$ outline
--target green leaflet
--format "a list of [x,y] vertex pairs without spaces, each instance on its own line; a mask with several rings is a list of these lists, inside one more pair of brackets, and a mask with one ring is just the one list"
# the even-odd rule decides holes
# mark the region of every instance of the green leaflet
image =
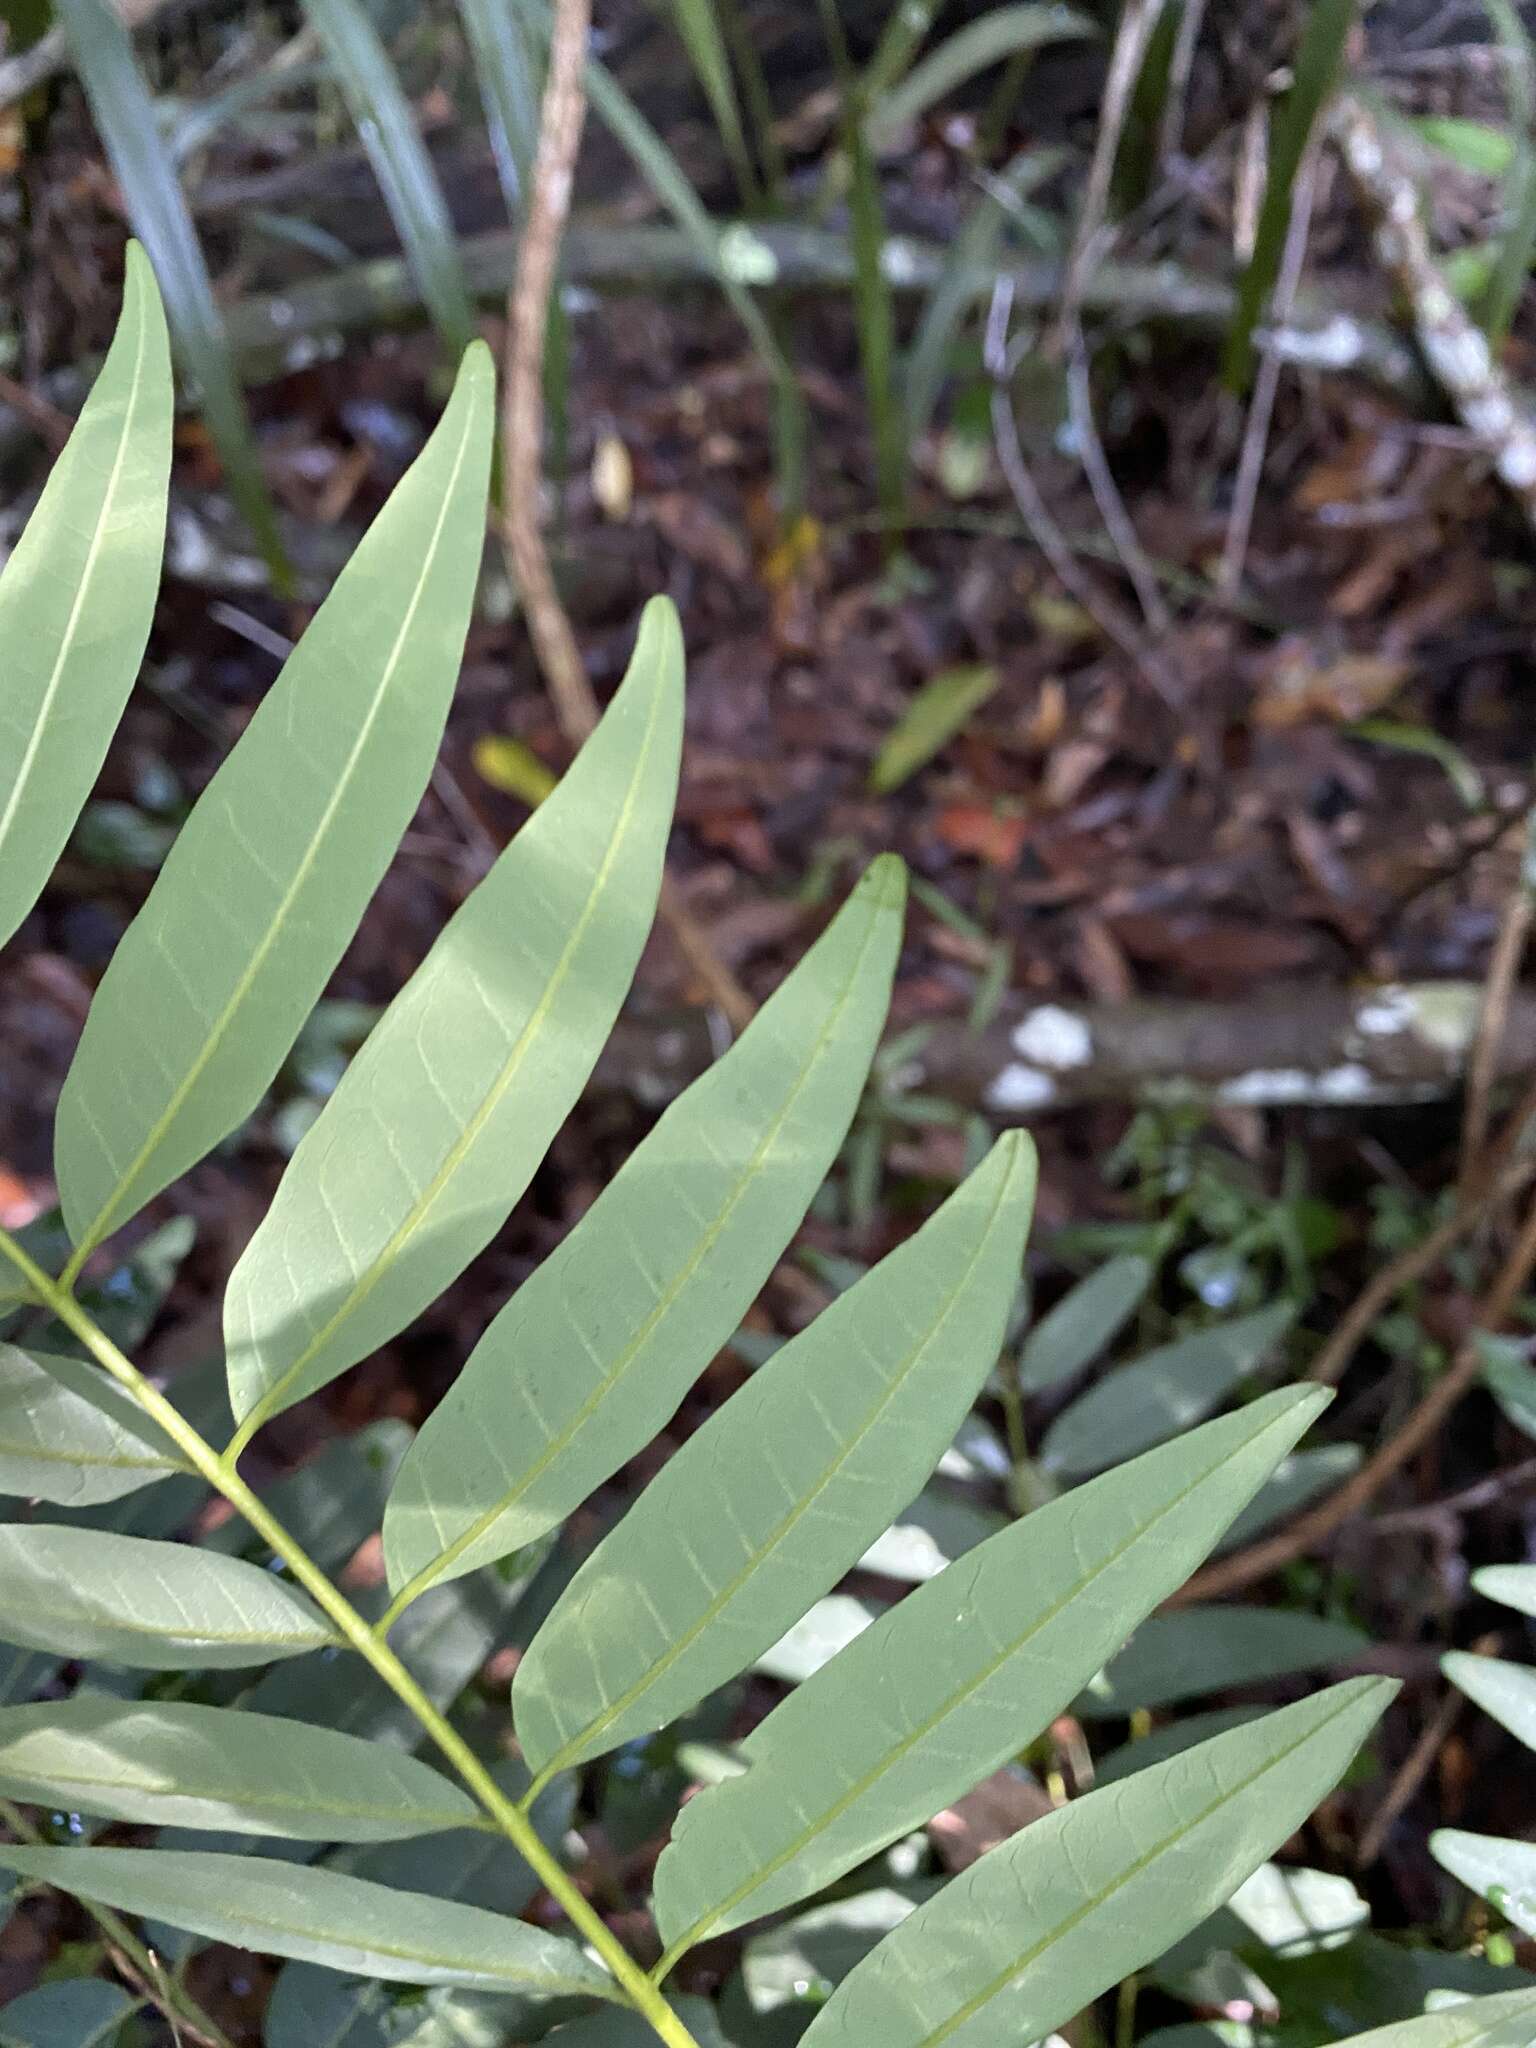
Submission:
[[0,2016],[0,2048],[104,2048],[120,2039],[124,2022],[141,2004],[120,1986],[98,1978],[76,1978],[52,1981],[8,2002]]
[[55,1157],[63,1209],[79,1255],[116,1227],[223,1138],[259,1101],[337,962],[414,809],[431,769],[456,675],[480,561],[494,380],[488,352],[479,343],[468,354],[441,424],[362,542],[234,750],[206,788],[104,975],[60,1098]]
[[1536,1670],[1490,1656],[1451,1651],[1440,1660],[1445,1677],[1529,1748],[1536,1751]]
[[373,1842],[461,1827],[478,1813],[467,1795],[425,1763],[376,1744],[293,1720],[182,1702],[141,1702],[84,1692],[64,1701],[0,1709],[0,1786],[9,1797],[113,1819],[323,1841]]
[[1201,1331],[1156,1350],[1106,1376],[1064,1412],[1046,1432],[1039,1461],[1050,1471],[1076,1475],[1101,1471],[1207,1417],[1237,1383],[1260,1366],[1294,1318],[1294,1307],[1282,1303]]
[[668,1949],[686,1947],[807,1897],[947,1806],[1035,1738],[1143,1616],[1178,1585],[1327,1401],[1319,1389],[1281,1391],[1071,1493],[998,1534],[892,1609],[784,1701],[741,1745],[749,1770],[695,1797],[683,1809],[656,1873],[655,1918]]
[[1111,1259],[1071,1289],[1027,1334],[1019,1352],[1019,1384],[1026,1393],[1039,1393],[1075,1374],[1107,1348],[1144,1297],[1151,1275],[1150,1262],[1138,1255],[1126,1254]]
[[899,862],[877,860],[832,925],[723,1058],[675,1102],[566,1239],[496,1317],[405,1460],[383,1524],[390,1587],[417,1592],[524,1546],[560,1520],[652,1437],[741,1321],[822,1180],[852,1119],[884,1018],[900,933],[903,878]]
[[257,1665],[331,1644],[336,1638],[328,1623],[301,1592],[252,1565],[174,1543],[55,1525],[0,1525],[0,1638],[25,1646],[156,1670]]
[[1536,1934],[1536,1845],[1521,1841],[1451,1829],[1437,1829],[1430,1837],[1430,1849],[1437,1862],[1475,1893],[1489,1902],[1526,1935]]
[[1369,1648],[1369,1638],[1352,1626],[1303,1612],[1223,1603],[1210,1606],[1192,1606],[1150,1618],[1077,1703],[1076,1711],[1088,1718],[1119,1717],[1135,1710],[1346,1660]]
[[1536,1566],[1488,1566],[1474,1573],[1472,1583],[1479,1592],[1528,1616],[1536,1619]]
[[123,1849],[6,1847],[6,1866],[92,1901],[168,1922],[203,1937],[381,1980],[613,1997],[613,1981],[573,1943],[503,1916],[313,1867],[220,1853]]
[[1034,1197],[1035,1148],[1023,1133],[1010,1133],[926,1224],[777,1354],[686,1443],[576,1575],[518,1665],[513,1688],[514,1717],[523,1753],[537,1773],[559,1768],[660,1727],[750,1663],[842,1576],[922,1485],[993,1366],[1017,1280]]
[[1342,1773],[1397,1688],[1391,1680],[1365,1679],[1342,1684],[1073,1802],[1034,1823],[986,1855],[907,1919],[834,1993],[805,2036],[808,2048],[834,2042],[848,2048],[1005,2048],[1042,2039],[1213,1911],[1300,1822]]
[[438,1297],[502,1224],[580,1093],[617,1016],[653,917],[676,786],[682,722],[682,641],[674,609],[664,598],[647,607],[625,683],[575,763],[454,917],[368,1039],[295,1154],[268,1214],[233,1273],[226,1296],[225,1333],[232,1404],[245,1437],[388,1340]]
[[115,1500],[169,1474],[190,1469],[174,1446],[131,1397],[95,1366],[73,1358],[32,1355],[0,1342],[0,1491],[75,1508]]
[[123,310],[103,368],[0,579],[0,874],[0,945],[10,937],[42,890],[92,786],[137,673],[152,620],[165,533],[173,400],[165,315],[148,261],[137,242],[128,244]]
[[1402,2021],[1351,2037],[1351,2048],[1529,2048],[1536,2035],[1536,1991],[1526,1989],[1453,2004],[1412,2020]]

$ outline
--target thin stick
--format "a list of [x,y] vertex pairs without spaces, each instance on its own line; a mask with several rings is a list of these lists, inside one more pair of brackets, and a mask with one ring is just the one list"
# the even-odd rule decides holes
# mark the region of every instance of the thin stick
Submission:
[[1468,1185],[1483,1150],[1490,1113],[1490,1098],[1516,980],[1536,909],[1536,899],[1523,871],[1503,911],[1490,961],[1478,1025],[1468,1065],[1465,1110],[1460,1145],[1459,1186]]
[[1072,325],[1076,322],[1088,274],[1100,255],[1099,245],[1119,145],[1137,80],[1166,0],[1125,0],[1105,83],[1094,148],[1082,206],[1067,261],[1054,339],[1055,350],[1062,353]]
[[[233,2048],[233,2043],[189,1991],[167,1972],[114,1909],[82,1899],[78,1902],[100,1928],[114,1951],[113,1962],[132,1987],[161,2008],[175,2033],[178,2021],[188,2038],[202,2044],[202,2048]],[[48,1839],[11,1800],[0,1798],[0,1819],[15,1838],[33,1846],[48,1846]]]
[[1456,1722],[1464,1704],[1463,1697],[1451,1687],[1400,1766],[1388,1790],[1373,1815],[1356,1849],[1355,1868],[1364,1872],[1376,1862],[1389,1832],[1422,1784]]
[[[1276,1572],[1332,1535],[1344,1521],[1370,1503],[1388,1480],[1436,1434],[1448,1416],[1481,1375],[1482,1356],[1473,1334],[1461,1344],[1450,1368],[1432,1384],[1401,1426],[1339,1490],[1285,1531],[1217,1563],[1192,1579],[1170,1604],[1209,1600],[1242,1589]],[[1536,1262],[1536,1202],[1532,1202],[1511,1250],[1474,1322],[1474,1332],[1496,1331],[1507,1319]]]
[[1049,510],[1031,472],[1024,452],[1009,390],[1008,331],[1012,302],[1012,284],[1005,276],[995,284],[987,322],[984,361],[991,383],[991,415],[999,463],[1024,523],[1057,578],[1110,641],[1123,652],[1170,709],[1178,711],[1177,696],[1162,664],[1132,621],[1106,599],[1081,572],[1074,553]]
[[[1282,356],[1271,346],[1263,348],[1248,412],[1217,583],[1218,592],[1226,601],[1234,598],[1240,589],[1282,367]],[[1316,191],[1320,153],[1315,140],[1308,145],[1293,184],[1291,209],[1271,311],[1272,326],[1283,329],[1292,315],[1303,271]]]
[[1144,619],[1154,634],[1164,635],[1171,629],[1171,616],[1157,580],[1120,493],[1097,430],[1093,409],[1089,357],[1080,322],[1073,320],[1068,341],[1067,370],[1067,399],[1076,447],[1104,526],[1137,596]]
[[1185,0],[1170,58],[1167,86],[1158,141],[1159,160],[1165,165],[1181,150],[1189,87],[1199,37],[1206,9],[1206,0]]
[[[567,744],[577,748],[597,724],[599,708],[552,573],[539,519],[542,480],[543,368],[547,316],[571,194],[586,105],[585,71],[591,0],[556,0],[539,134],[517,271],[507,304],[501,458],[505,482],[502,528],[516,583],[522,595],[535,652]],[[672,875],[665,874],[659,910],[688,966],[735,1029],[742,1029],[755,1013],[755,1004],[721,960],[683,900]]]

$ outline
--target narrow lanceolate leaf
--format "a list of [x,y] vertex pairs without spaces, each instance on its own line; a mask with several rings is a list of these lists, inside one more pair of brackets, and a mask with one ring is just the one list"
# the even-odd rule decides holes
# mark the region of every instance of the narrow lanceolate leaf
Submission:
[[1473,1575],[1473,1586],[1485,1596],[1536,1619],[1536,1566],[1494,1566],[1484,1568]]
[[1018,1368],[1020,1385],[1026,1392],[1037,1393],[1073,1376],[1107,1347],[1144,1297],[1151,1275],[1151,1262],[1137,1255],[1127,1254],[1111,1259],[1075,1286],[1028,1333],[1021,1348]]
[[1492,1657],[1453,1651],[1440,1660],[1446,1677],[1529,1748],[1536,1752],[1536,1670]]
[[625,683],[577,761],[455,916],[369,1038],[294,1156],[267,1217],[236,1268],[226,1296],[225,1333],[232,1404],[245,1432],[317,1389],[396,1334],[442,1292],[502,1224],[576,1100],[616,1020],[654,913],[676,785],[682,721],[682,645],[675,612],[666,599],[649,606]]
[[537,1771],[559,1768],[658,1728],[747,1666],[839,1579],[920,1488],[993,1365],[1015,1289],[1034,1197],[1034,1147],[1022,1133],[1011,1133],[925,1225],[780,1352],[680,1450],[621,1524],[583,1565],[521,1660],[514,1683],[514,1715],[524,1755]]
[[0,942],[9,938],[39,895],[91,789],[139,667],[154,610],[165,531],[172,420],[172,387],[165,317],[147,258],[136,242],[128,247],[124,302],[115,337],[90,396],[0,579]]
[[1341,1775],[1396,1689],[1394,1682],[1370,1678],[1340,1685],[1071,1803],[1036,1822],[983,1857],[920,1908],[839,1986],[804,2038],[816,2048],[999,2048],[1043,2038],[1204,1919],[1294,1830]]
[[1302,1612],[1225,1603],[1211,1606],[1193,1606],[1149,1618],[1076,1704],[1082,1716],[1120,1718],[1140,1707],[1152,1707],[1214,1691],[1346,1661],[1369,1648],[1369,1638],[1351,1625]]
[[1437,1862],[1476,1894],[1485,1899],[1525,1934],[1536,1935],[1536,1845],[1517,1840],[1441,1828],[1430,1835],[1430,1848]]
[[1456,2003],[1416,2018],[1350,2036],[1351,2048],[1529,2048],[1536,2039],[1536,1991],[1525,1989]]
[[53,1525],[0,1525],[0,1639],[34,1648],[153,1669],[256,1665],[304,1653],[337,1640],[325,1619],[301,1592],[252,1565],[174,1543]]
[[898,862],[878,860],[832,925],[727,1054],[670,1108],[568,1237],[498,1315],[406,1457],[383,1527],[390,1585],[416,1592],[522,1547],[554,1525],[655,1435],[716,1351],[726,1343],[763,1284],[829,1167],[853,1117],[884,1018],[901,926],[903,876]]
[[78,1248],[95,1244],[222,1139],[258,1103],[335,966],[421,795],[436,752],[461,655],[481,552],[494,383],[488,352],[475,345],[439,427],[366,536],[236,747],[205,790],[103,978],[59,1102],[56,1166],[65,1218]]
[[458,1828],[477,1817],[474,1805],[457,1787],[422,1761],[344,1734],[277,1717],[181,1702],[141,1702],[86,1692],[64,1701],[0,1709],[0,1785],[9,1797],[118,1820],[325,1841],[376,1842]]
[[143,2003],[120,1986],[102,1979],[77,1977],[54,1980],[8,2002],[0,2019],[0,2048],[109,2048],[122,2041],[125,2022]]
[[783,1908],[822,1888],[955,1800],[1035,1738],[1145,1614],[1179,1584],[1327,1401],[1319,1390],[1284,1390],[1069,1494],[995,1536],[889,1611],[780,1705],[741,1745],[747,1769],[688,1802],[657,1867],[655,1911],[663,1942],[677,1950]]
[[9,1344],[0,1344],[0,1492],[76,1508],[115,1500],[169,1474],[190,1469],[169,1439],[145,1416],[135,1401],[96,1367],[77,1359],[28,1354]]
[[24,1876],[46,1881],[89,1901],[165,1921],[203,1937],[270,1954],[310,1961],[353,1975],[425,1985],[445,1984],[548,1994],[616,1995],[612,1980],[573,1943],[504,1916],[308,1866],[219,1853],[118,1849],[6,1848],[6,1865]]
[[1161,1348],[1112,1373],[1070,1406],[1048,1430],[1041,1449],[1041,1462],[1051,1471],[1078,1475],[1100,1471],[1163,1440],[1209,1415],[1241,1380],[1264,1363],[1295,1316],[1293,1307],[1285,1302],[1196,1333]]

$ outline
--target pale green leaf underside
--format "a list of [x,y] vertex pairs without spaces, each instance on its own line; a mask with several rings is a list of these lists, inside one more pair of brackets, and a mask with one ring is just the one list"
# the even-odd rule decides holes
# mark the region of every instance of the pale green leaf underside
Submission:
[[745,1668],[846,1572],[923,1484],[992,1368],[1016,1285],[1036,1187],[1034,1147],[1023,1133],[1010,1133],[926,1224],[777,1354],[681,1448],[617,1528],[583,1564],[520,1662],[513,1686],[514,1716],[523,1753],[536,1770],[561,1767],[663,1726],[716,1686]]
[[1348,1660],[1369,1648],[1369,1638],[1353,1626],[1304,1612],[1224,1603],[1210,1606],[1192,1606],[1151,1617],[1076,1704],[1078,1713],[1091,1717],[1120,1717],[1135,1710]]
[[1182,1338],[1112,1372],[1068,1408],[1047,1431],[1039,1457],[1048,1470],[1070,1474],[1099,1472],[1205,1418],[1239,1381],[1262,1364],[1295,1315],[1290,1304],[1281,1303]]
[[1009,2048],[1043,2038],[1205,1918],[1287,1837],[1343,1772],[1397,1687],[1389,1680],[1349,1681],[1084,1797],[1034,1823],[989,1853],[922,1906],[839,1986],[804,2038],[811,2048]]
[[1536,1619],[1536,1566],[1486,1566],[1473,1575],[1473,1585],[1485,1596]]
[[883,1023],[900,933],[903,878],[898,862],[876,861],[836,920],[725,1056],[671,1106],[572,1232],[497,1316],[407,1456],[386,1514],[384,1540],[391,1588],[418,1591],[522,1547],[557,1523],[655,1434],[742,1319],[816,1192],[851,1121]]
[[72,1657],[96,1657],[136,1667],[166,1670],[255,1665],[303,1653],[336,1640],[330,1626],[302,1593],[258,1567],[184,1545],[64,1526],[0,1525],[0,1639]]
[[338,961],[414,810],[431,770],[458,668],[481,554],[493,395],[491,359],[480,344],[470,351],[440,425],[363,540],[240,740],[194,807],[140,913],[122,939],[99,988],[59,1101],[55,1164],[65,1218],[77,1247],[93,1245],[221,1141],[257,1104]]
[[108,2048],[122,2041],[125,2020],[143,2003],[120,1986],[100,1978],[75,1977],[49,1981],[9,2001],[0,2015],[0,2048]]
[[0,1491],[74,1508],[115,1500],[172,1473],[189,1469],[177,1450],[128,1395],[95,1366],[76,1359],[28,1354],[9,1344],[0,1344]]
[[1529,1748],[1536,1752],[1536,1670],[1490,1656],[1464,1652],[1450,1652],[1440,1660],[1445,1676],[1472,1700]]
[[1279,1392],[1059,1499],[998,1534],[892,1609],[779,1706],[741,1745],[748,1771],[702,1793],[684,1806],[656,1873],[656,1918],[667,1947],[712,1937],[817,1891],[953,1801],[1033,1740],[1151,1609],[1175,1589],[1327,1401],[1320,1389]]
[[1422,2016],[1351,2036],[1349,2048],[1531,2048],[1536,2038],[1536,1991],[1527,1989],[1461,2002]]
[[232,1408],[249,1428],[316,1390],[396,1334],[441,1293],[502,1224],[579,1095],[617,1016],[654,914],[676,785],[682,721],[682,644],[675,612],[666,599],[648,606],[625,683],[574,765],[449,923],[424,962],[386,1012],[294,1155],[267,1216],[233,1273],[226,1298],[225,1330]]
[[154,611],[165,532],[173,402],[166,320],[148,261],[138,243],[128,244],[122,315],[101,372],[0,580],[0,945],[10,937],[41,892],[85,802],[138,671]]
[[1480,1897],[1488,1901],[1526,1935],[1536,1935],[1536,1845],[1518,1840],[1449,1829],[1434,1830],[1429,1844],[1436,1861]]
[[0,1709],[0,1789],[13,1798],[117,1820],[324,1841],[374,1842],[462,1827],[476,1818],[476,1808],[464,1793],[425,1763],[380,1745],[290,1719],[182,1702],[139,1702],[86,1692],[68,1700]]
[[444,1984],[539,1993],[614,1996],[613,1982],[570,1941],[482,1909],[402,1891],[321,1868],[219,1853],[95,1848],[6,1848],[7,1866],[99,1904],[169,1922],[203,1938],[306,1961],[355,1975],[425,1985]]

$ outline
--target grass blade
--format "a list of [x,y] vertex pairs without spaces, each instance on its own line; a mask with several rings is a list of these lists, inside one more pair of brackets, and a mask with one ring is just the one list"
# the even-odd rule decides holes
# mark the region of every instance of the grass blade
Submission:
[[125,1700],[83,1692],[68,1700],[0,1709],[0,1787],[9,1797],[117,1820],[318,1841],[379,1842],[463,1827],[478,1815],[468,1796],[426,1764],[378,1745],[302,1722],[192,1703]]
[[89,794],[137,673],[152,620],[164,541],[171,446],[172,384],[164,313],[148,260],[136,242],[128,248],[123,306],[116,333],[95,386],[0,577],[0,640],[7,664],[0,694],[0,863],[0,946],[11,936],[42,890]]
[[1020,4],[992,7],[958,29],[871,103],[864,125],[868,146],[877,154],[893,146],[903,130],[921,117],[933,106],[978,73],[1021,52],[1096,33],[1091,19],[1071,7],[1049,4]]
[[219,452],[233,500],[252,531],[280,592],[291,589],[291,578],[224,327],[191,217],[160,135],[155,110],[120,14],[109,0],[58,0],[57,13],[104,145],[120,185],[129,218],[152,263],[165,296],[172,332],[183,367],[198,387],[202,409]]
[[459,11],[470,44],[496,166],[509,217],[518,220],[529,183],[537,142],[539,87],[516,8],[500,0],[459,0]]
[[927,1223],[781,1350],[677,1452],[621,1524],[584,1563],[518,1665],[513,1688],[514,1719],[523,1754],[545,1774],[664,1726],[767,1649],[848,1570],[922,1485],[993,1366],[1016,1285],[1033,1202],[1036,1170],[1033,1144],[1017,1131],[1007,1136]]
[[475,315],[446,202],[398,77],[371,19],[358,0],[304,0],[305,14],[321,39],[374,171],[409,264],[434,323],[452,359],[457,360],[475,336]]
[[211,1940],[319,1964],[352,1975],[420,1985],[461,1985],[486,1989],[614,1997],[613,1981],[572,1942],[482,1909],[401,1891],[329,1870],[253,1857],[214,1853],[100,1848],[7,1848],[6,1866],[95,1902],[164,1921]]
[[671,1955],[816,1892],[955,1800],[1034,1739],[1144,1616],[1180,1583],[1326,1402],[1318,1390],[1286,1390],[1072,1493],[1008,1528],[890,1610],[788,1698],[746,1740],[741,1751],[748,1768],[685,1805],[655,1875],[657,1925]]
[[200,798],[101,982],[61,1095],[56,1138],[56,1175],[79,1266],[89,1249],[219,1142],[259,1101],[339,959],[420,798],[437,751],[469,616],[481,552],[494,384],[488,352],[475,345],[437,430],[368,533],[245,731]]
[[727,47],[716,13],[714,0],[671,0],[671,11],[677,31],[707,101],[744,205],[750,210],[761,200],[760,181],[747,140]]
[[268,1213],[235,1270],[226,1295],[225,1333],[232,1403],[244,1441],[264,1421],[309,1394],[396,1334],[441,1293],[503,1223],[582,1090],[616,1019],[653,918],[676,787],[682,727],[682,638],[673,607],[662,598],[647,608],[626,680],[575,763],[452,919],[415,975],[394,1000],[297,1150]]
[[837,1989],[804,2037],[808,2048],[835,2042],[849,2048],[991,2048],[1043,2039],[1206,1917],[1293,1831],[1339,1778],[1398,1687],[1393,1681],[1366,1678],[1338,1686],[1057,1809],[988,1853],[902,1923]]
[[654,1434],[741,1320],[820,1184],[851,1121],[885,1015],[901,925],[902,875],[897,862],[877,862],[832,925],[727,1054],[673,1104],[568,1237],[499,1314],[407,1456],[385,1517],[384,1541],[391,1586],[409,1594],[521,1548],[558,1522]]

